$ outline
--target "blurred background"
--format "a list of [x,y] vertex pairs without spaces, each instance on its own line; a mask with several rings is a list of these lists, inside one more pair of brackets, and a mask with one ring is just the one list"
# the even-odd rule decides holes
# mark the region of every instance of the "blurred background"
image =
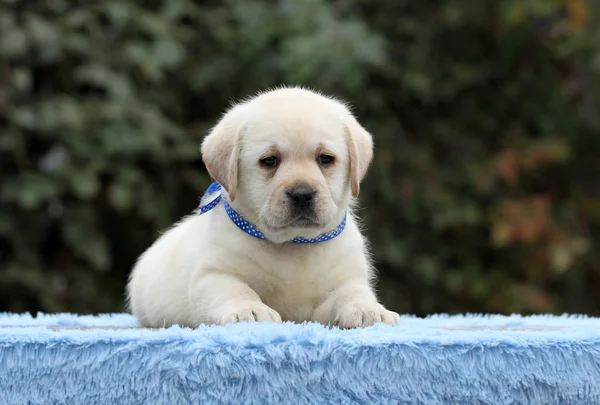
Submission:
[[374,134],[376,145],[375,161],[361,190],[361,212],[380,273],[380,297],[393,310],[421,315],[435,312],[534,313],[600,313],[600,2],[589,0],[378,0],[112,1],[0,0],[0,311],[97,313],[124,310],[124,287],[134,260],[166,227],[194,209],[210,181],[199,157],[199,142],[232,101],[273,86],[301,84],[350,101],[359,120]]

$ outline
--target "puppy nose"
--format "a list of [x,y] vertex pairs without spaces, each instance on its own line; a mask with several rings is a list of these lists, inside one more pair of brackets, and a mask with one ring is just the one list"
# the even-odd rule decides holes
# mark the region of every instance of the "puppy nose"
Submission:
[[300,208],[306,208],[310,207],[313,203],[314,198],[316,194],[312,187],[308,186],[298,186],[286,192],[293,204]]

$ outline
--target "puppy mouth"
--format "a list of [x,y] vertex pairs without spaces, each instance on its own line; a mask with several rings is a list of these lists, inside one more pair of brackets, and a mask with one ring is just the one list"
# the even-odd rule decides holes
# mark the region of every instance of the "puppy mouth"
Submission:
[[313,218],[305,216],[300,216],[296,218],[289,222],[288,227],[301,228],[315,228],[321,226],[321,224]]
[[286,222],[284,225],[273,226],[269,226],[270,229],[274,231],[280,231],[292,228],[304,228],[302,229],[318,228],[322,226],[320,222],[313,218],[306,216],[298,216]]

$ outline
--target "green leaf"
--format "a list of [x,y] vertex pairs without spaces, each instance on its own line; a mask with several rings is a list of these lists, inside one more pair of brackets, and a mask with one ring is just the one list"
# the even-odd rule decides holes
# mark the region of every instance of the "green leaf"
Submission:
[[164,66],[169,68],[177,66],[183,59],[184,55],[184,51],[181,46],[177,41],[165,39],[161,39],[163,40],[158,41],[155,48],[155,57],[160,64]]
[[2,190],[3,197],[7,199],[15,201],[20,207],[27,211],[38,208],[47,201],[58,196],[61,192],[61,188],[55,179],[35,173],[25,172],[15,181],[7,183]]
[[98,193],[100,188],[99,173],[92,167],[86,166],[84,167],[73,167],[69,170],[70,178],[69,176],[71,188],[79,199],[86,200],[93,199]]
[[0,32],[0,57],[8,59],[23,57],[27,52],[29,44],[26,33],[21,29],[14,27],[4,32]]
[[62,233],[65,239],[74,253],[86,261],[95,269],[101,271],[105,271],[110,267],[111,261],[111,256],[106,238],[103,234],[94,211],[91,207],[81,205],[68,207],[66,211],[62,229]]
[[111,186],[109,190],[109,200],[112,206],[113,206],[120,212],[128,212],[131,208],[133,204],[134,200],[134,193],[129,184],[118,182],[114,182]]

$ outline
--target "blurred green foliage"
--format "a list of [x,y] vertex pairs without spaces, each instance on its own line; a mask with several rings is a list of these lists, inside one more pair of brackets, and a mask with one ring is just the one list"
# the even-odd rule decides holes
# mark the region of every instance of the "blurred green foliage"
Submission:
[[97,312],[122,311],[125,280],[137,256],[171,223],[193,210],[209,181],[197,150],[201,139],[231,101],[278,84],[303,84],[351,101],[358,117],[376,137],[376,160],[362,189],[363,217],[379,269],[381,299],[399,312],[569,312],[600,313],[600,112],[600,31],[594,28],[599,6],[586,0],[441,0],[431,1],[305,0],[70,2],[65,0],[24,2],[0,0],[0,310]]

